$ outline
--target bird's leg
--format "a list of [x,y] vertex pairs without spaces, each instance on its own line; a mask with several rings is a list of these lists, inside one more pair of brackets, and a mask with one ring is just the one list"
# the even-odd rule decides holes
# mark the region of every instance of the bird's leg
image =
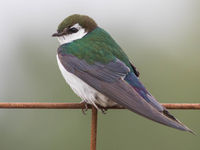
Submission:
[[86,114],[87,109],[88,111],[88,103],[87,103],[83,100],[82,99],[81,104],[84,104],[85,108],[82,108],[82,112],[85,116]]
[[101,112],[104,114],[106,114],[107,110],[107,108],[100,108]]
[[106,111],[109,110],[105,107],[99,106],[98,104],[99,108],[98,106],[99,110],[102,110],[100,111],[104,114],[106,114]]

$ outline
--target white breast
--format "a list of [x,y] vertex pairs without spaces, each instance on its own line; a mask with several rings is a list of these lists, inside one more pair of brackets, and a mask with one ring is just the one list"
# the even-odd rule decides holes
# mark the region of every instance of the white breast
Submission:
[[57,60],[59,68],[60,69],[63,76],[66,81],[75,93],[80,97],[81,97],[82,101],[85,101],[86,103],[93,104],[95,106],[96,106],[95,103],[100,105],[104,107],[116,105],[116,103],[110,100],[105,96],[90,86],[82,80],[73,74],[69,72],[64,68],[59,59],[57,54]]

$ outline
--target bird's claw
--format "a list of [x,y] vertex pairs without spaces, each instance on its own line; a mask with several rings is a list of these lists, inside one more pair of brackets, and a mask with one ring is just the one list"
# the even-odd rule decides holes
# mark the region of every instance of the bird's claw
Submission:
[[[82,104],[86,107],[82,108],[82,112],[85,116],[88,109],[88,105],[90,105],[84,101],[81,101],[81,105]],[[96,106],[94,103],[94,105],[97,110],[102,110],[100,111],[104,114],[106,114],[107,109],[108,108],[104,107],[99,106],[99,108],[97,104]]]
[[87,103],[83,101],[83,102],[80,103],[84,104],[85,108],[82,108],[82,112],[85,116],[88,109],[88,104]]
[[100,108],[101,112],[104,114],[106,114],[107,108]]

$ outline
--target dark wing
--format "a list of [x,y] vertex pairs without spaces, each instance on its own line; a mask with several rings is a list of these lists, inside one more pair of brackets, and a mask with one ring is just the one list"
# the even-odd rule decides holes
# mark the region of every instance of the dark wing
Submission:
[[139,71],[137,70],[133,63],[130,62],[132,68],[136,76],[139,77],[140,75]]
[[172,115],[165,115],[165,113],[161,112],[162,106],[159,110],[155,107],[146,101],[135,89],[132,85],[125,80],[130,74],[130,69],[122,62],[117,58],[113,61],[107,64],[96,63],[94,64],[88,64],[85,60],[81,60],[74,56],[69,54],[58,54],[60,60],[62,64],[66,70],[72,73],[81,79],[89,85],[94,88],[101,93],[105,95],[117,103],[132,111],[145,117],[152,120],[168,126],[182,130],[193,132],[191,130],[174,118],[170,117]]

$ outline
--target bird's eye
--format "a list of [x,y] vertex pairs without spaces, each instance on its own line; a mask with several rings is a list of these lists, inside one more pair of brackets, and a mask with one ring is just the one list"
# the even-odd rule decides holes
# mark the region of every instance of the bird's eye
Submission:
[[67,31],[70,33],[74,33],[78,32],[78,29],[76,28],[71,28]]

